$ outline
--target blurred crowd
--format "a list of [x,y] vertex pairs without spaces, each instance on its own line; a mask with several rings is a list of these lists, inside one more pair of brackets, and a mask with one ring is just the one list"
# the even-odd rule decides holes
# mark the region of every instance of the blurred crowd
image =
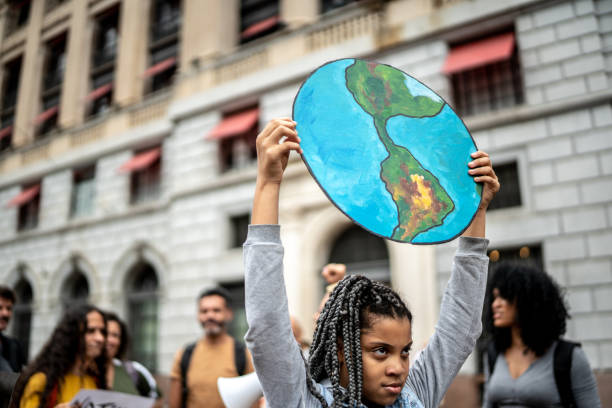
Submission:
[[[498,406],[496,401],[519,400],[538,401],[545,394],[559,393],[563,406],[599,406],[596,383],[585,354],[578,343],[562,340],[569,314],[560,288],[548,274],[535,268],[517,263],[502,263],[494,272],[489,280],[485,316],[485,330],[489,339],[485,362],[486,385],[483,400],[483,408]],[[75,395],[82,389],[104,389],[149,398],[154,406],[161,407],[165,403],[160,387],[151,372],[143,365],[127,358],[130,339],[128,326],[115,312],[102,310],[92,305],[79,305],[67,309],[41,350],[29,363],[18,340],[5,334],[16,299],[10,287],[0,286],[0,387],[2,391],[0,407],[28,408],[49,407],[68,408]],[[191,407],[225,407],[216,385],[218,377],[241,377],[254,371],[250,354],[241,340],[233,338],[226,330],[233,317],[229,295],[224,288],[216,287],[202,291],[197,300],[197,317],[204,331],[201,338],[177,351],[171,371],[167,405],[172,408]],[[320,272],[327,285],[319,307],[312,317],[315,324],[334,287],[348,274],[344,264],[328,264]],[[302,328],[295,317],[290,317],[293,334],[307,360],[310,345],[304,340]],[[262,398],[252,405],[265,408],[267,402]],[[508,387],[515,382],[521,382],[521,387]]]

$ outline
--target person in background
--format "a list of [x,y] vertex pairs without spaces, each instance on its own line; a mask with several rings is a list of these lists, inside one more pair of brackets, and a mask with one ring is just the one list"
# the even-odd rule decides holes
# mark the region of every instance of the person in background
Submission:
[[169,400],[169,408],[197,408],[201,407],[214,408],[225,408],[217,387],[217,378],[222,377],[235,377],[254,372],[250,356],[244,344],[233,338],[227,331],[227,327],[234,316],[230,307],[230,295],[224,288],[216,287],[203,291],[200,295],[197,302],[198,308],[198,319],[204,331],[204,335],[195,343],[191,343],[176,353],[174,362],[171,372],[171,380]]
[[80,389],[107,389],[106,368],[107,359],[105,354],[106,322],[104,315],[99,309],[91,305],[81,305],[66,311],[49,338],[37,356],[25,369],[15,388],[10,408],[72,408],[69,403]]
[[107,369],[107,383],[110,390],[157,399],[161,397],[159,388],[152,374],[141,364],[135,361],[126,360],[125,357],[129,344],[129,333],[126,325],[114,312],[106,312],[107,326],[106,352],[108,360]]
[[485,361],[485,376],[486,380],[483,407],[488,408],[507,406],[518,406],[597,408],[601,406],[594,377],[584,352],[578,344],[560,339],[566,330],[566,320],[569,316],[559,287],[549,275],[539,269],[519,263],[502,263],[495,269],[489,285],[486,319],[486,326],[492,337]]
[[339,282],[343,279],[346,274],[346,265],[341,263],[329,263],[322,268],[321,274],[327,284],[325,291],[320,303],[317,311],[314,315],[314,320],[315,324],[318,319],[321,312],[330,295],[333,291]]
[[28,362],[22,346],[18,339],[5,335],[5,332],[12,317],[13,308],[16,298],[14,291],[10,288],[0,284],[0,371],[20,372],[23,366]]

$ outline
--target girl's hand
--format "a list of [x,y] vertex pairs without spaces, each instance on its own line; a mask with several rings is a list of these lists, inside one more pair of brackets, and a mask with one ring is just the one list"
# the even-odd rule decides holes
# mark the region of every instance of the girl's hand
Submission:
[[258,161],[258,172],[253,204],[251,224],[278,224],[278,206],[280,185],[284,171],[287,165],[290,151],[295,151],[301,154],[302,150],[299,144],[300,140],[297,135],[296,128],[296,122],[289,118],[281,118],[270,121],[258,136],[256,142]]
[[467,164],[469,168],[468,173],[474,177],[474,181],[483,183],[482,198],[477,211],[471,223],[467,228],[462,235],[470,237],[485,237],[486,219],[486,210],[491,201],[500,188],[500,184],[494,171],[488,154],[482,151],[478,151],[471,154],[473,160]]
[[256,144],[258,160],[258,172],[257,181],[263,185],[270,184],[280,184],[281,182],[283,173],[287,165],[290,151],[293,150],[301,154],[302,150],[299,144],[300,140],[297,135],[296,124],[291,118],[278,118],[270,121],[257,137]]
[[483,183],[482,198],[479,206],[479,210],[486,210],[491,201],[500,188],[500,183],[493,169],[491,161],[488,154],[482,151],[478,151],[471,154],[472,160],[468,165],[469,168],[468,173],[474,177],[474,181]]

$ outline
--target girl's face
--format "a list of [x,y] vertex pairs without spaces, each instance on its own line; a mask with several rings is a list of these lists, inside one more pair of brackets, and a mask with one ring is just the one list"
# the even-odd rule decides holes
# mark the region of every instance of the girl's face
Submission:
[[107,331],[106,346],[107,356],[112,359],[112,358],[116,357],[121,341],[121,327],[118,322],[110,320],[107,324]]
[[512,327],[516,321],[517,313],[516,302],[511,302],[501,296],[498,289],[494,288],[492,292],[493,297],[493,301],[491,305],[493,316],[493,323],[495,327],[502,328]]
[[85,341],[85,354],[87,359],[92,360],[100,356],[104,349],[106,333],[106,327],[103,316],[98,311],[91,311],[86,315],[87,325],[84,337]]
[[[408,318],[395,318],[369,315],[370,327],[362,330],[360,338],[362,351],[363,373],[363,395],[365,400],[385,406],[393,404],[399,396],[408,376],[409,368],[409,354],[412,343],[411,324]],[[345,387],[348,383],[348,373],[344,364],[341,376],[341,382]]]

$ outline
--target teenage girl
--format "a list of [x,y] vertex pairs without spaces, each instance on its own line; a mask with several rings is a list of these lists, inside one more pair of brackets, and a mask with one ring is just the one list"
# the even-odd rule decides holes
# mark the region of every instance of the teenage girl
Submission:
[[412,344],[411,324],[412,315],[398,294],[385,286],[361,276],[350,276],[342,280],[332,292],[318,319],[307,365],[303,360],[297,344],[292,336],[283,276],[283,250],[278,222],[279,189],[290,151],[302,152],[295,122],[288,118],[271,120],[257,138],[258,173],[253,205],[252,222],[244,247],[246,307],[249,328],[245,338],[267,401],[271,408],[314,407],[438,407],[446,390],[474,346],[481,332],[481,315],[486,283],[488,260],[486,253],[487,241],[484,237],[486,207],[500,187],[486,152],[475,152],[466,169],[476,182],[483,183],[482,201],[473,221],[460,239],[451,277],[442,301],[439,323],[427,346],[409,369],[409,355]]

